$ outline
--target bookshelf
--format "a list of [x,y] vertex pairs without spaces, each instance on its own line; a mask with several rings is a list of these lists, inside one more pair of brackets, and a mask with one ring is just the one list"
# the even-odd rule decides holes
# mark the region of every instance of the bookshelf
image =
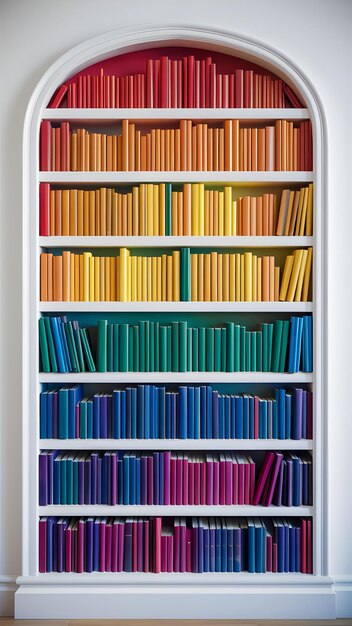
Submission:
[[[218,172],[102,172],[40,171],[38,165],[38,127],[31,137],[31,181],[25,188],[26,203],[33,218],[25,238],[33,275],[25,290],[31,313],[25,329],[25,396],[29,407],[25,412],[24,443],[24,465],[26,476],[24,490],[24,569],[16,599],[16,617],[158,617],[237,617],[274,616],[270,604],[277,601],[281,617],[318,615],[320,610],[332,615],[331,582],[325,573],[323,535],[324,521],[322,467],[323,429],[321,423],[321,344],[316,338],[321,325],[319,271],[320,245],[318,219],[319,181],[316,168],[312,171]],[[313,372],[109,372],[47,373],[38,371],[39,357],[37,319],[42,315],[73,315],[78,318],[97,320],[102,312],[111,315],[159,316],[179,313],[206,317],[226,314],[259,320],[262,313],[269,319],[308,314],[314,316],[314,368]],[[198,574],[165,572],[154,575],[146,572],[38,573],[38,523],[41,516],[80,517],[141,516],[166,518],[181,517],[209,517],[311,518],[313,530],[313,574],[291,573],[205,573]],[[147,451],[214,452],[227,451],[259,453],[262,459],[266,451],[310,451],[313,459],[313,504],[304,506],[200,505],[38,505],[38,453],[56,449],[63,451]],[[39,254],[43,250],[137,248],[174,248],[185,246],[196,248],[236,248],[281,250],[312,246],[314,250],[314,302],[40,302],[39,297]],[[146,384],[170,385],[176,390],[178,384],[223,385],[237,393],[256,393],[267,398],[275,385],[312,389],[314,394],[314,426],[312,439],[146,439],[41,439],[38,424],[40,390],[49,386],[81,383],[89,395],[100,390],[110,392],[115,386]],[[228,184],[245,193],[259,193],[314,183],[314,228],[312,236],[118,236],[55,236],[38,236],[38,188],[40,183],[49,183],[55,188],[78,186],[88,190],[104,185],[129,188],[142,183],[204,183],[221,187]],[[117,128],[120,120],[127,118],[147,125],[153,122],[187,119],[199,121],[237,119],[253,124],[285,119],[295,121],[312,119],[309,108],[253,109],[168,109],[52,109],[42,106],[36,120],[67,121],[75,125],[104,125]],[[128,613],[128,603],[120,604],[127,587],[141,604],[143,612]],[[177,609],[177,591],[183,584],[191,587],[184,614]],[[65,609],[59,607],[54,595],[59,591],[66,600],[65,587],[69,582],[73,591]],[[163,596],[161,613],[153,613],[148,594],[154,602],[161,591]],[[247,602],[249,592],[258,599],[258,609],[248,609]],[[225,592],[231,594],[217,614],[214,607]],[[296,605],[306,585],[311,592],[305,595],[303,606],[297,611]],[[195,609],[204,593],[209,595],[203,608]],[[86,608],[82,608],[82,599],[87,600],[87,592],[91,595]],[[323,596],[319,610],[315,605]],[[282,595],[282,586],[289,589]]]

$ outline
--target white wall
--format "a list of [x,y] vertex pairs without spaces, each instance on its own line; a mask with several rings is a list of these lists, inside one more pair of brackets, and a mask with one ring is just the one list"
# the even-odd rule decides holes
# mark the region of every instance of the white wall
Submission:
[[350,65],[352,54],[351,38],[352,2],[339,0],[246,0],[174,0],[170,1],[144,0],[1,0],[0,5],[0,43],[1,83],[0,110],[1,136],[0,157],[1,185],[1,221],[0,238],[2,311],[0,341],[1,366],[0,507],[0,585],[6,575],[18,575],[21,571],[21,422],[20,384],[21,352],[21,146],[24,115],[28,101],[37,82],[49,66],[67,50],[86,39],[112,29],[141,23],[188,24],[228,30],[262,41],[281,52],[303,70],[317,91],[325,108],[329,139],[329,165],[328,169],[329,213],[328,275],[329,285],[329,395],[328,406],[330,422],[329,439],[329,462],[330,574],[352,580],[352,556],[350,534],[352,526],[352,502],[348,462],[352,456],[352,415],[351,404],[346,396],[352,376],[349,307],[352,303],[350,283],[352,216],[348,194],[352,169],[350,108],[352,100]]

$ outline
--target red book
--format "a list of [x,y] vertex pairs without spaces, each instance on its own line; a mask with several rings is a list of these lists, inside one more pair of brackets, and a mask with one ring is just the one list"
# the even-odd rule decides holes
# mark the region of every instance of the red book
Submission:
[[244,86],[243,107],[246,108],[250,108],[252,107],[253,85],[253,70],[244,70],[244,81],[243,79]]
[[146,108],[153,108],[154,104],[154,98],[153,100],[154,90],[154,80],[153,73],[154,75],[153,68],[153,60],[149,59],[148,58],[146,68]]
[[258,505],[265,486],[265,484],[268,478],[269,472],[271,468],[275,458],[275,454],[272,452],[267,452],[264,459],[258,478],[255,493],[253,499],[253,505],[256,506]]
[[140,75],[138,74],[133,77],[134,78],[133,83],[133,97],[134,107],[139,108],[141,107],[140,100]]
[[55,93],[49,104],[49,108],[59,108],[65,96],[68,91],[68,86],[64,83]]
[[143,545],[144,543],[143,566],[143,570],[144,572],[148,572],[150,571],[149,562],[149,554],[150,532],[150,524],[149,520],[144,520],[143,524],[144,536],[144,540]]
[[154,518],[154,573],[160,573],[161,569],[161,537],[162,521],[160,517]]
[[72,108],[72,91],[73,83],[71,83],[68,85],[68,89],[67,104],[68,108]]
[[142,109],[143,108],[147,105],[145,105],[146,99],[145,101],[146,95],[146,85],[145,76],[143,73],[141,76],[141,93],[140,95],[141,101],[140,105]]
[[194,82],[194,107],[196,108],[200,108],[200,61],[196,59],[195,63]]
[[189,106],[188,91],[188,61],[187,57],[183,57],[182,61],[183,73],[183,82],[182,86],[183,90],[182,105],[185,109]]
[[225,73],[222,77],[222,107],[227,108],[229,107],[229,76]]
[[177,108],[182,108],[183,104],[183,63],[182,59],[181,59],[177,61]]
[[90,75],[87,75],[86,92],[86,104],[87,108],[91,108],[92,106],[92,78],[94,78]]
[[108,76],[104,76],[104,107],[107,108],[111,107],[110,98],[110,89],[109,78]]
[[128,106],[129,108],[133,108],[135,107],[134,96],[134,78],[133,76],[129,76],[127,77],[128,87],[128,95],[129,93],[128,100]]
[[289,103],[293,108],[302,108],[302,104],[298,98],[289,86],[285,84],[283,88],[283,91],[284,95]]
[[235,106],[235,75],[233,74],[232,73],[229,77],[229,106],[230,108],[234,108]]
[[210,56],[205,59],[205,107],[208,108],[210,107],[210,68],[212,64],[212,60]]
[[82,78],[82,106],[83,108],[87,108],[87,77],[85,74]]
[[101,68],[100,75],[98,78],[98,87],[99,91],[98,92],[98,107],[101,108],[104,106],[104,72],[103,68]]
[[211,108],[215,108],[216,106],[217,97],[216,88],[216,65],[212,63],[209,68],[209,107]]
[[243,70],[239,69],[236,69],[235,72],[235,105],[234,103],[235,108],[243,108],[243,99],[244,95],[243,88]]
[[220,109],[223,105],[222,100],[222,76],[223,75],[219,74],[215,76],[216,80],[216,107]]
[[77,81],[77,106],[78,108],[82,108],[82,98],[83,90],[82,83],[83,79],[82,75],[79,75]]
[[160,106],[160,101],[159,97],[160,89],[160,61],[161,60],[158,59],[154,60],[154,85],[153,83],[154,95],[153,97],[154,101],[154,108],[159,108]]
[[39,236],[49,236],[50,232],[50,183],[40,183],[39,188]]
[[44,120],[41,122],[40,141],[40,171],[51,171],[51,124],[49,120]]
[[171,108],[177,108],[177,86],[178,88],[177,81],[178,78],[177,73],[177,60],[170,60],[169,63],[169,102]]
[[200,108],[205,108],[206,104],[206,62],[203,58],[200,62],[200,105],[199,103]]
[[165,108],[169,106],[169,96],[168,92],[169,80],[169,60],[167,56],[162,56],[160,59],[160,107]]

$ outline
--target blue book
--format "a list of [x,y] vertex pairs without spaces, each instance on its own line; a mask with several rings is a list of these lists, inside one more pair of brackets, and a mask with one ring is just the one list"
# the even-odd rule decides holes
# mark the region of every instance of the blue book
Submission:
[[289,525],[289,567],[288,571],[291,572],[295,572],[296,570],[296,530],[294,526],[293,527],[291,523]]
[[[58,417],[59,399],[59,395],[57,390],[52,390],[48,392],[47,399],[47,438],[54,438],[58,437]],[[56,420],[54,420],[56,412]]]
[[78,496],[79,490],[79,478],[78,469],[79,465],[78,456],[76,456],[73,462],[73,504],[79,504],[79,500]]
[[198,386],[194,388],[194,436],[195,440],[200,438],[201,426],[201,388]]
[[73,460],[74,454],[70,453],[67,458],[66,463],[66,474],[67,482],[66,499],[66,503],[69,505],[73,504]]
[[292,414],[292,396],[288,394],[285,394],[285,434],[287,434],[290,438],[291,432]]
[[100,519],[99,517],[94,519],[93,532],[93,571],[99,571],[100,544]]
[[249,396],[244,394],[243,399],[243,438],[248,440],[249,436],[249,419],[250,421],[249,412]]
[[131,438],[135,439],[136,437],[137,439],[137,390],[134,386],[131,390]]
[[215,535],[215,572],[219,572],[222,571],[221,568],[221,527],[219,518],[216,518],[215,521],[216,526]]
[[67,439],[69,435],[68,428],[68,423],[69,401],[69,389],[65,387],[59,388],[59,430],[58,434],[60,439]]
[[295,568],[296,573],[301,571],[301,530],[298,526],[295,529],[296,534],[295,535],[295,564],[296,570]]
[[248,523],[247,521],[248,527],[248,572],[252,573],[256,572],[255,545],[255,529],[254,522],[252,518],[248,518]]
[[156,427],[155,423],[157,418],[156,410],[155,391],[155,386],[151,384],[150,389],[150,437],[151,439],[155,439],[155,431]]
[[278,439],[279,437],[279,418],[278,401],[276,398],[273,402],[273,416],[272,435],[273,439]]
[[64,326],[67,322],[66,316],[62,316],[58,318],[58,327],[61,339],[63,350],[64,357],[66,365],[66,372],[73,372],[73,366],[72,364],[68,346],[67,339],[65,331]]
[[202,525],[199,521],[198,526],[198,573],[203,573],[204,571],[204,530]]
[[260,520],[256,519],[255,522],[255,570],[258,574],[264,572],[263,555],[263,532],[264,530],[260,521]]
[[[218,419],[214,421],[214,415],[213,418],[213,438],[217,438],[224,439],[225,437],[225,399],[224,395],[219,395],[218,392],[214,392],[217,394],[217,398],[216,405],[213,401],[213,410],[216,406],[218,413]],[[218,428],[217,429],[217,435],[214,431],[214,425],[217,423]]]
[[179,386],[179,431],[177,434],[178,438],[183,439],[187,439],[187,394],[188,394],[186,386]]
[[128,505],[130,504],[129,500],[130,488],[130,472],[129,453],[125,453],[123,457],[123,504]]
[[136,459],[136,464],[135,462],[136,468],[136,496],[135,494],[136,505],[140,505],[141,503],[141,458],[138,456]]
[[101,488],[101,503],[104,504],[109,504],[108,497],[109,497],[108,490],[108,472],[109,466],[107,453],[104,453],[103,457],[102,458],[102,465]]
[[291,317],[290,330],[289,348],[288,369],[288,373],[293,373],[298,370],[295,370],[296,363],[297,345],[297,337],[298,339],[297,330],[297,325],[298,317]]
[[225,523],[222,523],[221,532],[221,572],[226,572],[227,570],[227,529],[223,524]]
[[243,397],[241,396],[235,396],[235,438],[238,439],[242,439],[243,437]]
[[309,359],[308,364],[308,372],[312,372],[313,370],[313,320],[312,316],[307,316],[308,330],[308,355]]
[[188,387],[187,390],[187,436],[190,440],[195,438],[195,415],[194,411],[195,407],[195,387]]
[[126,391],[126,437],[127,439],[131,439],[131,388],[127,387],[125,391]]
[[165,403],[166,407],[165,418],[165,438],[170,439],[171,437],[171,413],[172,393],[170,392],[166,392],[165,395]]
[[206,430],[204,437],[207,438],[211,438],[213,437],[212,428],[212,388],[209,386],[206,387],[207,401],[207,405],[206,403],[207,409]]
[[136,504],[136,482],[137,478],[136,473],[136,458],[134,453],[130,453],[129,460],[130,481],[129,504],[134,505]]
[[210,560],[209,571],[211,572],[215,572],[215,542],[216,530],[214,518],[210,518],[209,523],[209,538],[210,556]]
[[229,395],[226,395],[224,398],[225,413],[224,418],[224,435],[225,439],[229,439],[231,435],[231,399]]
[[165,387],[158,387],[157,390],[158,396],[158,400],[159,420],[157,432],[157,438],[164,439],[166,436],[166,415],[165,410],[166,412],[165,397]]
[[233,395],[230,396],[231,415],[230,434],[230,438],[232,439],[236,438],[236,397]]
[[285,389],[275,389],[275,396],[277,404],[278,416],[278,439],[285,439],[286,437],[286,393]]
[[93,397],[93,438],[98,439],[100,436],[100,398],[98,393],[96,393]]
[[[207,433],[207,438],[211,438],[217,439],[220,437],[222,438],[220,434],[220,426],[219,422],[220,418],[220,397],[218,391],[211,391],[212,395],[212,434],[210,437]],[[223,417],[223,405],[222,407],[222,419]],[[213,388],[209,387],[207,388],[210,390]]]
[[177,420],[178,410],[179,398],[179,394],[173,393],[171,396],[171,436],[173,439],[177,437]]
[[126,438],[126,391],[122,389],[120,397],[121,403],[121,438],[124,439]]
[[83,396],[82,385],[75,385],[69,388],[69,421],[68,428],[69,438],[76,438],[76,405],[79,403]]
[[205,572],[209,572],[210,570],[210,531],[208,526],[205,525],[209,522],[207,522],[207,519],[203,524],[203,549],[204,553],[203,570]]
[[[278,572],[281,573],[285,571],[285,534],[283,522],[279,521],[277,524],[277,543],[278,549],[277,547],[278,559]],[[275,525],[275,519],[274,521],[274,527]]]
[[46,572],[50,572],[54,571],[54,530],[56,518],[52,517],[47,517],[47,544],[46,567]]
[[61,334],[59,329],[58,318],[56,317],[51,317],[50,322],[55,349],[57,359],[58,369],[60,373],[68,372],[66,362],[64,355],[62,343]]
[[263,400],[259,400],[259,428],[260,438],[265,439],[269,438],[268,437],[268,405],[267,401]]
[[255,401],[253,396],[249,396],[249,430],[248,435],[250,439],[254,439],[255,429]]
[[64,454],[65,453],[61,453],[54,459],[53,466],[53,504],[60,504],[61,502],[61,460]]
[[120,398],[120,390],[114,390],[113,393],[113,438],[117,439],[121,439],[121,414],[120,409],[121,411]]
[[227,530],[227,572],[233,572],[233,532],[232,523],[228,520],[226,520]]
[[300,317],[298,318],[297,319],[297,337],[296,341],[295,362],[295,371],[300,371],[301,357],[302,348],[303,326],[304,317]]
[[120,454],[117,463],[117,504],[123,504],[124,483],[123,460],[122,454]]
[[145,405],[144,396],[145,385],[138,385],[137,390],[137,437],[141,439],[145,438],[144,429],[144,410]]
[[52,422],[52,412],[48,420],[47,407],[47,398],[49,392],[45,391],[40,394],[40,439],[47,439],[47,420]]
[[206,438],[207,434],[207,387],[203,384],[200,388],[200,439]]
[[86,439],[87,437],[87,423],[88,419],[87,416],[88,410],[87,403],[87,399],[82,399],[79,404],[79,438],[82,439]]
[[239,526],[237,520],[235,523],[235,527],[233,530],[233,572],[241,572],[241,530]]

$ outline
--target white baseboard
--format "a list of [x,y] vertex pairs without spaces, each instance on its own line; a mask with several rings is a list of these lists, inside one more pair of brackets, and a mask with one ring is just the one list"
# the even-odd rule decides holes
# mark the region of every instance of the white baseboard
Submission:
[[337,576],[334,578],[335,584],[334,586],[336,595],[336,617],[341,618],[352,618],[352,576]]
[[0,617],[12,617],[14,614],[14,599],[15,593],[17,589],[16,580],[16,576],[0,575]]

